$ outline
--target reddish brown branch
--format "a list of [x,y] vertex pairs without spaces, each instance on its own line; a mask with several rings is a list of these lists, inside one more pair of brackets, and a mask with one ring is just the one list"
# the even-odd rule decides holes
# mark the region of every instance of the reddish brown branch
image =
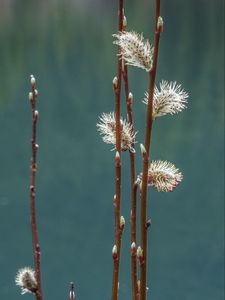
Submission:
[[[137,186],[135,182],[136,180],[135,156],[135,145],[133,142],[132,147],[133,151],[129,151],[130,159],[130,171],[131,193],[131,214],[130,218],[131,226],[131,244],[134,243],[136,244],[136,204]],[[133,99],[132,94],[129,93],[128,72],[128,70],[127,65],[124,65],[123,72],[124,87],[125,91],[126,100],[127,114],[129,123],[132,125],[132,131],[134,135],[134,125],[133,118],[132,105]],[[132,287],[132,296],[133,300],[137,300],[137,266],[136,255],[131,255],[131,265]]]
[[116,177],[116,193],[114,198],[115,216],[115,243],[112,255],[113,255],[113,271],[112,292],[112,300],[114,300],[118,299],[118,289],[119,279],[120,259],[121,241],[124,225],[121,226],[120,199],[121,198],[117,196],[121,193],[120,187],[121,175],[121,162],[119,153],[117,150],[116,155],[115,161]]
[[32,90],[29,96],[31,104],[32,114],[32,131],[31,146],[32,150],[31,163],[31,168],[30,191],[30,199],[31,219],[32,241],[33,245],[35,270],[36,278],[38,286],[37,290],[35,294],[37,300],[42,300],[41,279],[40,256],[40,247],[38,239],[38,233],[36,217],[36,183],[37,161],[37,153],[38,147],[36,135],[36,131],[38,116],[38,112],[36,109],[37,92],[36,87],[35,80],[33,76],[31,76],[31,88]]
[[[120,59],[120,55],[121,51],[119,46],[118,49],[118,74],[116,87],[114,84],[115,98],[115,105],[116,125],[116,151],[121,152],[121,133],[120,118],[121,110],[120,105],[121,99],[121,88],[122,68],[122,60]],[[123,25],[123,0],[119,0],[118,17],[118,30],[121,31],[122,31]]]
[[[117,79],[113,83],[114,90],[115,94],[115,106],[116,128],[116,155],[115,166],[116,172],[115,177],[115,244],[117,252],[116,258],[114,258],[113,270],[112,291],[112,300],[117,300],[118,296],[119,269],[120,265],[120,255],[121,241],[122,231],[120,225],[120,220],[121,214],[120,210],[121,202],[121,156],[120,158],[121,150],[121,129],[120,120],[121,110],[120,106],[121,100],[121,89],[122,67],[122,60],[120,59],[120,55],[121,51],[119,46],[118,51],[118,72]],[[118,0],[118,31],[122,31],[123,21],[123,0]]]
[[[135,245],[135,249],[136,247],[136,204],[137,186],[136,182],[135,153],[135,144],[133,141],[132,147],[133,151],[129,151],[130,159],[130,171],[131,193],[131,212],[130,216],[131,228],[131,245]],[[132,106],[133,104],[133,96],[129,91],[128,68],[125,63],[123,66],[123,73],[122,71],[123,77],[125,94],[126,100],[126,104],[128,120],[132,127],[132,131],[133,137],[135,134]],[[131,268],[132,290],[132,299],[135,300],[137,299],[138,288],[137,283],[137,262],[136,253],[134,253],[134,247],[131,250]],[[123,25],[123,31],[126,31],[126,20],[124,15],[123,20],[124,20]]]
[[159,25],[160,8],[160,0],[156,0],[156,18],[154,40],[153,67],[149,73],[149,88],[148,92],[149,96],[148,101],[146,119],[145,147],[146,152],[143,152],[142,180],[141,191],[141,222],[140,227],[141,225],[141,245],[143,252],[143,262],[140,267],[140,300],[146,300],[147,262],[147,229],[146,222],[147,200],[147,183],[148,167],[151,141],[152,123],[153,98],[156,74],[158,55],[159,44],[160,34],[162,31],[162,25],[163,24]]

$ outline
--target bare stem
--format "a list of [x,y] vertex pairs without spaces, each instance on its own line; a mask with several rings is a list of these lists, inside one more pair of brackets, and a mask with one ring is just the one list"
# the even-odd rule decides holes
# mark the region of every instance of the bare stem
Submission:
[[[122,67],[122,62],[120,58],[120,53],[121,51],[119,46],[118,51],[118,69],[117,82],[116,87],[114,84],[115,100],[115,105],[116,127],[116,156],[115,167],[116,171],[115,186],[115,238],[115,244],[117,248],[117,256],[114,260],[113,270],[112,291],[112,300],[118,300],[118,286],[119,278],[120,256],[121,241],[122,231],[120,225],[120,219],[121,215],[120,211],[121,199],[121,156],[120,158],[121,150],[121,132],[120,117],[121,111],[120,107],[121,99],[121,89]],[[118,0],[118,30],[122,32],[123,24],[123,0]]]
[[36,129],[38,117],[38,112],[36,109],[37,90],[36,89],[35,79],[31,75],[31,81],[32,79],[35,81],[31,82],[31,88],[32,88],[30,100],[31,101],[32,117],[32,134],[31,145],[32,151],[31,164],[31,168],[30,191],[30,199],[31,219],[32,241],[33,245],[35,270],[36,278],[38,286],[37,290],[35,294],[37,300],[42,300],[41,279],[40,256],[40,247],[38,239],[38,232],[36,218],[36,182],[37,162],[36,158],[37,154],[38,145],[36,141]]
[[[130,159],[130,171],[131,193],[131,213],[130,217],[131,227],[131,246],[134,242],[136,246],[136,204],[137,186],[135,182],[136,180],[135,156],[135,151],[131,151],[129,151]],[[128,120],[132,127],[132,131],[134,135],[134,121],[133,123],[132,100],[133,100],[129,92],[128,74],[128,70],[127,65],[124,65],[123,72],[124,87],[125,91]],[[137,299],[137,293],[138,289],[137,284],[137,262],[136,255],[131,254],[131,266],[132,288],[132,299],[135,300]],[[132,147],[135,150],[135,145],[133,142]]]
[[[116,250],[114,254],[113,252],[113,258],[114,262],[113,267],[113,272],[112,293],[112,300],[114,300],[118,299],[118,295],[119,277],[120,262],[120,258],[121,240],[124,227],[124,225],[121,226],[121,221],[120,223],[121,218],[120,209],[120,198],[117,198],[117,194],[116,193],[114,198],[115,216],[115,242]],[[120,180],[120,176],[121,172],[120,173],[121,168],[121,164],[119,152],[116,152],[115,164],[116,172],[116,183],[121,181]],[[120,194],[120,190],[119,191],[117,190]],[[117,187],[120,189],[119,186]]]
[[147,108],[146,121],[145,146],[146,151],[143,155],[142,177],[141,196],[141,225],[140,223],[141,229],[141,245],[143,252],[143,261],[140,267],[140,300],[146,300],[146,292],[147,262],[147,229],[146,222],[147,200],[147,183],[148,169],[150,150],[151,143],[152,121],[153,98],[157,66],[158,54],[160,34],[162,31],[162,25],[159,26],[158,22],[160,14],[160,0],[156,0],[156,20],[155,24],[154,45],[153,62],[153,66],[149,74],[149,95]]

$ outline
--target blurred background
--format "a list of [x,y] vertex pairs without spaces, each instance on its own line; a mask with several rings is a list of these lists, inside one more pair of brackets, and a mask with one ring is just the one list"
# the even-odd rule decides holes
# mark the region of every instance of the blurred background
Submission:
[[[29,216],[29,180],[31,121],[30,105],[28,99],[30,89],[29,74],[35,74],[39,93],[38,106],[40,116],[38,126],[38,142],[41,148],[38,153],[37,206],[39,233],[42,255],[42,277],[44,300],[54,300],[68,299],[70,280],[75,282],[76,300],[107,300],[111,298],[112,249],[114,222],[112,201],[114,192],[114,152],[110,151],[112,147],[103,143],[96,129],[99,114],[114,110],[114,97],[111,84],[117,69],[116,47],[112,45],[112,34],[117,31],[117,1],[89,0],[0,0],[0,251],[0,299],[21,299],[20,290],[15,286],[14,279],[18,268],[33,265]],[[188,108],[178,115],[159,118],[154,124],[152,140],[152,159],[170,160],[184,173],[184,182],[172,193],[158,193],[151,190],[148,214],[152,219],[149,243],[150,250],[148,286],[148,300],[224,300],[224,102],[224,43],[223,34],[224,28],[223,1],[198,1],[162,0],[162,11],[165,27],[161,40],[157,78],[157,84],[163,79],[180,83],[190,95]],[[128,153],[123,153],[123,194],[122,213],[127,221],[123,240],[120,284],[120,299],[126,300],[131,299],[129,222],[130,204]],[[154,1],[131,1],[125,1],[125,12],[128,22],[128,29],[143,33],[146,38],[153,40]],[[142,102],[148,83],[146,71],[130,67],[129,72],[131,92],[134,96],[134,113],[138,142],[143,142],[144,130],[145,106]],[[139,145],[137,145],[137,171],[141,170]],[[24,299],[33,299],[33,295],[24,295]],[[125,109],[123,100],[123,116]]]

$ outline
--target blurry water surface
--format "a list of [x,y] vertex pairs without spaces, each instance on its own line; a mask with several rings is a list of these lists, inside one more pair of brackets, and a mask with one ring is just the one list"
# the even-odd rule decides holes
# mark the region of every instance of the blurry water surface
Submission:
[[[29,175],[30,153],[30,109],[27,97],[29,90],[29,74],[35,74],[39,91],[38,106],[40,117],[38,127],[38,140],[40,147],[38,158],[37,204],[39,232],[42,251],[42,275],[44,299],[50,300],[68,299],[68,288],[70,280],[75,282],[77,299],[108,300],[111,296],[111,251],[113,243],[113,208],[114,180],[113,153],[110,146],[102,143],[95,126],[99,114],[113,110],[114,98],[111,86],[112,79],[116,74],[116,49],[112,44],[112,34],[117,30],[117,12],[116,1],[71,1],[0,0],[0,229],[0,299],[22,299],[19,290],[13,282],[18,268],[33,265],[29,219]],[[223,30],[223,1],[193,1],[162,1],[162,10],[165,26],[161,41],[157,82],[161,80],[177,80],[190,94],[188,109],[179,115],[160,118],[154,123],[152,154],[152,159],[166,159],[175,163],[184,172],[184,181],[174,193],[162,194],[151,191],[149,213],[153,221],[150,234],[149,287],[149,300],[222,300],[224,293],[224,210],[223,193],[224,159],[223,136],[224,115]],[[126,300],[130,299],[129,217],[130,209],[127,153],[123,153],[123,196],[122,213],[127,221],[123,242],[120,284],[120,299]],[[149,1],[125,1],[128,30],[134,29],[152,40],[153,6]],[[143,142],[145,107],[142,102],[148,81],[145,71],[129,68],[131,90],[134,95],[135,124],[138,131],[137,140]],[[25,295],[26,299],[32,299],[33,295]]]

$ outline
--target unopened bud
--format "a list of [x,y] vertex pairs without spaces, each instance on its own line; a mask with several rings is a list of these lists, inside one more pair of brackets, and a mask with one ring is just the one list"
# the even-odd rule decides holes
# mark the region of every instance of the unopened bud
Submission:
[[36,81],[35,77],[32,75],[30,75],[30,79],[31,85],[35,85]]
[[139,259],[143,257],[143,251],[141,247],[139,246],[138,245],[137,252],[137,256]]
[[135,185],[136,183],[140,190],[142,189],[142,172],[140,175],[139,174],[135,183]]
[[146,154],[146,150],[144,145],[142,144],[140,144],[141,153],[144,154]]
[[115,159],[117,167],[120,163],[120,154],[117,150],[116,152]]
[[142,181],[141,177],[140,176],[139,174],[135,183],[136,184],[139,186],[141,185]]
[[160,32],[164,31],[163,30],[163,22],[164,24],[163,19],[160,15],[158,18],[157,24],[157,28],[159,31]]
[[127,103],[128,105],[132,105],[133,101],[133,94],[130,92],[128,96]]
[[132,251],[134,249],[136,249],[136,243],[134,242],[132,242],[131,247]]
[[125,224],[125,219],[122,215],[120,218],[120,228],[123,229]]
[[149,228],[150,227],[152,223],[152,219],[150,218],[149,218],[146,223],[146,228]]
[[35,144],[35,148],[38,149],[39,147],[39,145],[37,144]]
[[138,292],[140,292],[140,280],[137,281]]
[[28,97],[31,102],[33,100],[33,96],[32,92],[29,92]]
[[116,206],[116,199],[117,201],[116,193],[113,198],[113,205]]
[[118,83],[118,78],[115,76],[113,79],[112,84],[113,82],[113,88],[116,89],[117,89]]
[[35,96],[38,96],[38,91],[39,90],[35,89]]
[[75,295],[74,291],[70,291],[69,297],[71,298],[69,299],[75,299]]
[[136,255],[136,243],[134,242],[132,242],[131,247],[131,255],[134,256]]
[[122,66],[122,72],[124,72],[125,68],[125,62],[123,58],[121,61],[121,66],[122,64],[121,68]]
[[127,24],[127,19],[125,15],[123,17],[123,28],[126,28]]
[[74,286],[74,284],[72,281],[70,284],[70,295],[69,293],[70,300],[75,300]]
[[133,95],[130,91],[128,97],[130,101],[133,101]]
[[112,249],[112,255],[113,259],[116,259],[117,257],[117,247],[115,244]]
[[38,118],[39,114],[38,110],[35,110],[34,113],[35,117]]

